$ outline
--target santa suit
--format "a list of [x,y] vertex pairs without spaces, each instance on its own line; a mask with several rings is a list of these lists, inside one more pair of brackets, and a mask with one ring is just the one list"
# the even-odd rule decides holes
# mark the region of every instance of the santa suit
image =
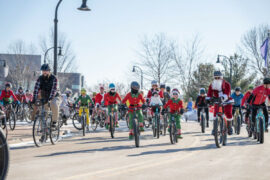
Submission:
[[[212,84],[211,83],[209,87],[207,96],[210,97],[220,98],[221,97],[225,98],[225,100],[230,98],[231,87],[229,83],[224,80],[222,80],[220,87],[215,87],[214,85],[214,81]],[[227,120],[230,121],[232,120],[232,105],[230,104],[224,106],[224,113],[226,117]],[[216,115],[219,110],[219,108],[217,104],[215,104],[214,109],[214,117],[216,117]]]

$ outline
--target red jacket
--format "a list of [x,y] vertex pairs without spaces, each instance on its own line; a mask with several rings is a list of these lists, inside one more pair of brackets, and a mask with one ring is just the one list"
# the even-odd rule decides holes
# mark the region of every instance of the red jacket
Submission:
[[26,101],[26,97],[24,93],[22,94],[18,93],[17,92],[16,97],[20,102],[21,103],[27,102]]
[[[226,81],[224,79],[222,85],[222,90],[221,90],[223,94],[227,95],[229,100],[230,97],[231,89],[231,88],[230,84]],[[219,91],[217,90],[212,89],[212,84],[210,84],[207,95],[209,97],[214,97],[218,98],[219,96]]]
[[[143,94],[133,95],[130,93],[128,93],[123,100],[122,103],[125,104],[127,103],[128,105],[128,107],[141,107],[143,103],[144,105],[145,101],[145,100],[142,95]],[[130,112],[133,110],[129,110]]]
[[261,85],[257,87],[253,90],[252,94],[253,94],[252,102],[251,100],[252,104],[257,105],[263,104],[266,100],[266,98],[268,98],[270,94],[270,89],[267,89],[263,86],[265,85]]
[[171,99],[165,104],[164,109],[165,109],[169,107],[170,109],[170,113],[180,112],[180,108],[181,109],[183,108],[183,104],[182,100],[178,99],[177,100]]
[[247,91],[242,99],[241,104],[241,106],[245,106],[244,105],[250,96],[252,94],[248,91]]
[[7,90],[2,90],[0,98],[0,100],[3,100],[3,98],[5,102],[5,99],[8,99],[12,96],[14,100],[14,101],[18,101],[18,100],[14,94],[12,90],[6,91]]
[[147,98],[150,99],[151,99],[153,91],[154,92],[155,91],[159,91],[159,94],[160,98],[164,98],[163,92],[158,90],[159,89],[153,90],[155,89],[152,89],[148,91]]
[[101,104],[104,100],[104,98],[105,94],[101,95],[103,94],[99,93],[95,96],[95,104],[97,104],[97,103],[101,105]]
[[118,104],[117,102],[117,98],[120,102],[121,100],[121,98],[118,93],[115,93],[112,97],[112,95],[109,94],[111,93],[106,93],[104,96],[105,107],[106,106],[114,104]]

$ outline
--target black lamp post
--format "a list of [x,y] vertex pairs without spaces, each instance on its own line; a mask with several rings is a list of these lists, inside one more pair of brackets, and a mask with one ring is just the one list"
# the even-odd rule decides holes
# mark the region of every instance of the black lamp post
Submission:
[[133,68],[132,72],[136,72],[136,68],[138,68],[141,72],[141,89],[143,89],[143,73],[142,69],[138,66],[133,66]]
[[232,81],[232,63],[231,59],[226,56],[222,55],[218,55],[217,60],[216,64],[217,63],[222,63],[220,61],[220,57],[222,57],[227,60],[229,61],[230,65],[230,73],[229,82],[231,85]]
[[[47,54],[50,50],[54,48],[55,47],[50,47],[52,48],[47,49],[44,56],[44,64],[46,64]],[[62,47],[58,47],[59,50],[58,55],[58,56],[62,56]]]
[[[56,6],[55,12],[54,25],[54,74],[57,75],[57,48],[58,32],[58,9],[60,5],[63,0],[59,0]],[[87,0],[82,0],[82,4],[81,7],[78,8],[78,10],[86,11],[90,11],[90,10],[86,4]]]

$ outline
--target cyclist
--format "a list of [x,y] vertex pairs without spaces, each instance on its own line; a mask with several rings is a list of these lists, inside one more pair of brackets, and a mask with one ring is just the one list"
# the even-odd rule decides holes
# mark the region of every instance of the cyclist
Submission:
[[[180,115],[180,114],[182,115],[184,111],[183,107],[183,103],[181,99],[179,97],[179,93],[178,89],[173,89],[172,92],[172,98],[164,105],[164,109],[162,111],[163,116],[166,108],[167,109],[169,106],[169,112],[170,110],[169,117],[169,122],[170,124],[172,114],[178,113],[175,118],[176,122],[176,125],[178,138],[182,138],[181,130]],[[170,131],[170,129],[167,130]]]
[[252,86],[251,84],[248,88],[248,90],[245,94],[241,102],[241,106],[246,108],[245,121],[246,124],[248,124],[248,118],[250,114],[251,111],[250,110],[247,106],[246,103],[247,105],[247,101],[250,96],[251,95],[254,88],[253,84]]
[[158,86],[158,82],[155,80],[154,79],[151,83],[152,87],[148,92],[147,97],[147,102],[149,103],[152,96],[153,96],[153,92],[156,91],[157,91],[160,97],[161,98],[165,98],[163,96],[163,92],[161,91],[159,91]]
[[100,93],[96,94],[95,99],[96,106],[97,105],[104,105],[104,97],[105,93],[104,89],[104,85],[100,85]]
[[[3,102],[3,105],[11,104],[13,101],[14,99],[15,102],[19,103],[18,99],[17,98],[14,94],[12,90],[11,91],[12,86],[11,83],[7,82],[5,85],[5,89],[4,90],[3,89],[1,93],[0,100],[4,101]],[[11,97],[13,97],[13,99],[12,101]]]
[[[126,95],[122,102],[122,103],[127,105],[127,107],[132,108],[139,108],[144,107],[145,100],[143,96],[139,93],[140,86],[138,82],[134,81],[131,84],[131,92]],[[130,130],[129,135],[129,139],[133,139],[134,134],[133,129],[133,125],[131,121],[132,121],[133,117],[133,112],[134,112],[131,108],[128,113],[129,115],[129,128]],[[138,109],[136,112],[138,120],[139,120],[140,131],[144,131],[143,117],[142,110],[140,109]]]
[[262,108],[265,119],[265,123],[266,127],[265,126],[265,131],[268,132],[268,112],[266,104],[265,105],[266,98],[269,98],[270,94],[270,78],[264,78],[263,83],[263,85],[261,85],[255,88],[252,92],[252,93],[248,99],[247,103],[248,103],[252,105],[252,119],[253,123],[255,123],[257,112],[259,108],[259,106],[263,106],[263,108]]
[[104,98],[105,106],[109,107],[108,108],[108,114],[107,121],[105,123],[106,129],[108,129],[109,123],[109,115],[111,112],[113,108],[116,113],[114,114],[116,115],[115,120],[116,121],[115,124],[116,127],[119,127],[118,120],[118,105],[120,101],[121,103],[121,98],[119,94],[117,93],[115,89],[115,85],[112,83],[110,84],[109,85],[109,92],[105,94]]
[[32,102],[33,96],[29,91],[30,90],[26,90],[25,97],[26,95],[26,101],[27,103]]
[[[57,77],[52,74],[51,71],[49,64],[43,64],[41,67],[42,74],[37,80],[35,84],[34,93],[32,103],[34,104],[36,100],[41,98],[42,99],[46,101],[50,101],[51,102],[50,106],[52,111],[52,123],[53,121],[52,127],[56,127],[56,124],[58,120],[59,114],[59,107],[60,101],[58,87],[58,81]],[[36,106],[33,107],[32,117],[32,121],[34,121],[37,110]],[[45,108],[48,109],[48,105],[46,105]]]
[[240,87],[236,87],[235,90],[235,92],[230,96],[234,99],[234,103],[232,113],[234,117],[235,111],[236,110],[234,109],[239,108],[239,112],[241,117],[241,123],[243,119],[242,116],[242,111],[240,107],[241,106],[241,102],[243,98],[243,94],[241,93],[241,89]]
[[63,117],[62,117],[65,124],[66,126],[67,124],[67,119],[69,118],[70,114],[70,107],[71,105],[70,100],[72,93],[73,92],[69,89],[66,89],[65,93],[63,94],[62,95],[62,101],[60,107],[61,110],[63,110]]
[[[212,98],[220,98],[224,101],[226,101],[230,100],[231,85],[226,81],[224,80],[221,72],[219,71],[215,71],[214,74],[214,80],[210,85],[208,90],[207,99]],[[232,130],[232,105],[230,104],[224,106],[224,111],[225,117],[227,121],[228,130],[228,134],[231,135],[233,131]],[[218,112],[219,112],[218,105],[215,105],[214,110],[214,116],[215,118]],[[214,134],[214,130],[213,129],[212,134]]]
[[87,129],[89,132],[89,127],[90,123],[89,118],[89,104],[93,104],[93,102],[89,95],[87,95],[86,90],[87,89],[82,88],[81,90],[81,94],[78,98],[74,104],[75,107],[79,102],[80,104],[79,112],[79,116],[80,118],[84,109],[86,114],[86,119]]
[[207,106],[206,95],[206,93],[205,88],[201,88],[198,96],[195,103],[195,108],[197,108],[198,123],[199,121],[200,123],[200,113],[203,108],[204,108],[204,109],[206,116],[207,123],[207,127],[209,127],[209,110]]
[[166,88],[166,91],[164,93],[164,100],[163,104],[165,104],[169,101],[167,100],[170,100],[170,95],[171,91],[170,93],[171,89],[168,85]]
[[26,97],[24,92],[23,87],[19,87],[17,93],[15,94],[17,98],[20,102],[21,103],[25,103],[26,101]]

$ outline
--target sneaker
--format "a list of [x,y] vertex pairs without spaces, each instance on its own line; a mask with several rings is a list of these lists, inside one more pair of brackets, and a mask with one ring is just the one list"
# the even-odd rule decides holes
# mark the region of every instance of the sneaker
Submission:
[[45,136],[43,134],[39,140],[40,142],[44,142],[45,140]]
[[179,139],[183,139],[184,138],[180,135],[177,135],[178,140]]
[[52,122],[52,126],[50,127],[55,128],[56,128],[56,126],[57,122]]

